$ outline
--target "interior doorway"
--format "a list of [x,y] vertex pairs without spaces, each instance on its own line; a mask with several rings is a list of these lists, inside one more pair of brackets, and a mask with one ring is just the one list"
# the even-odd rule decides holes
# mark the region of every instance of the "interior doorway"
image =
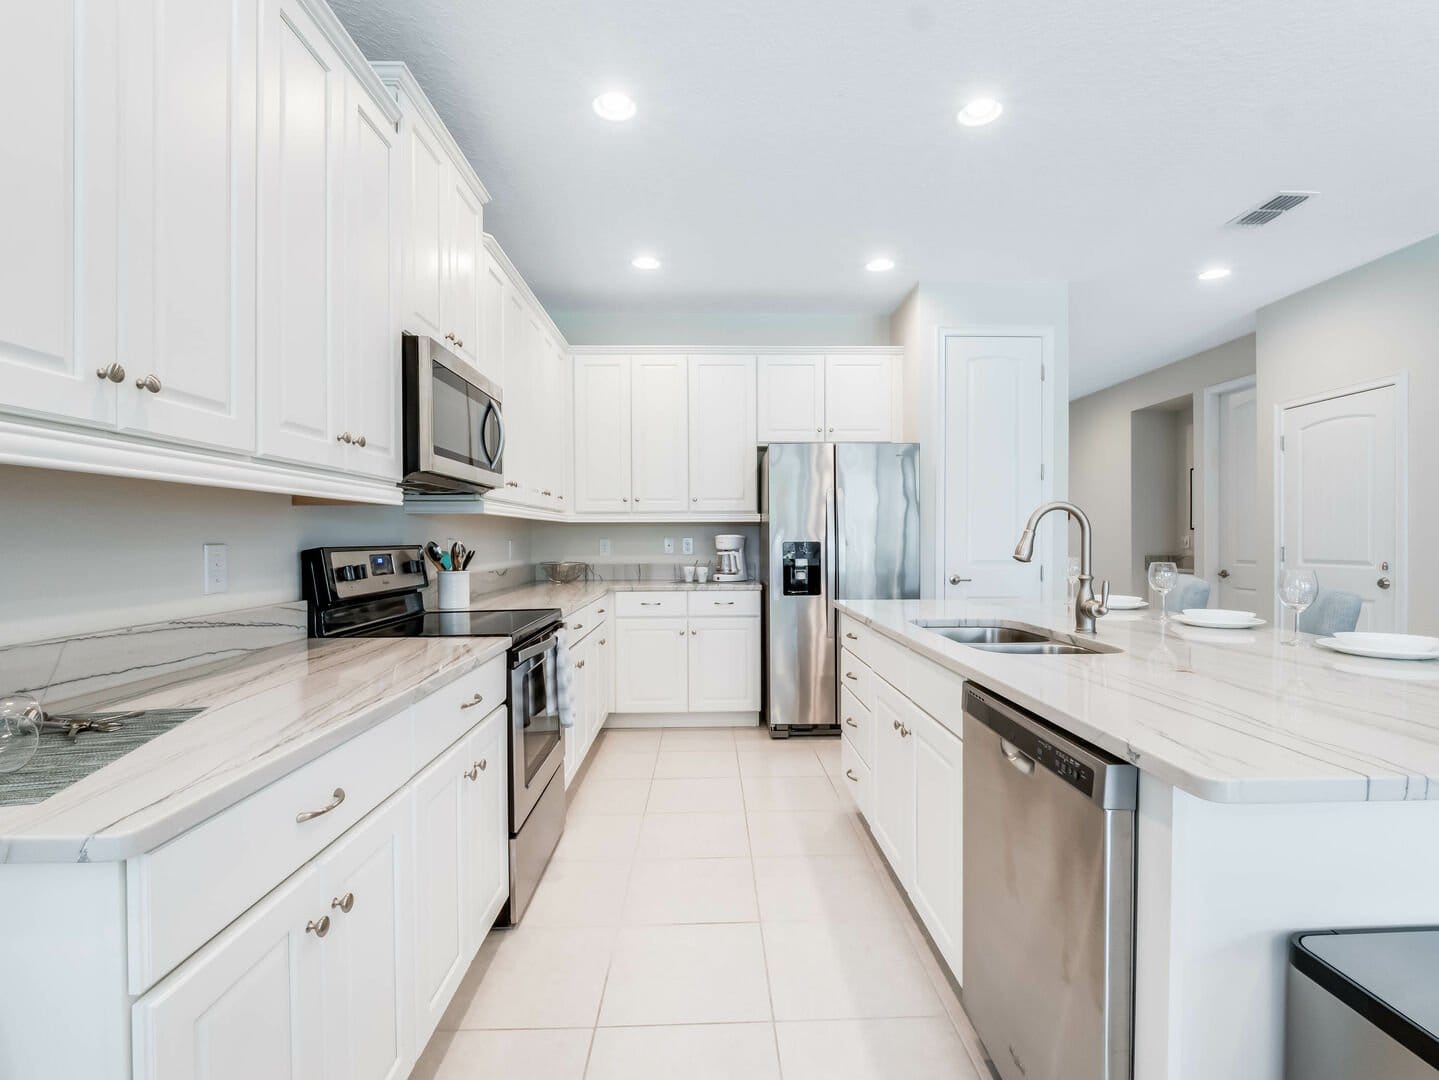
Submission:
[[1149,564],[1156,561],[1174,562],[1182,573],[1193,573],[1195,562],[1195,510],[1194,499],[1195,467],[1194,411],[1191,394],[1131,412],[1131,488],[1130,492],[1131,558],[1129,592],[1147,596],[1147,572]]
[[1215,476],[1215,580],[1220,608],[1259,611],[1259,545],[1256,502],[1257,454],[1257,410],[1255,385],[1251,382],[1224,390],[1213,396],[1216,445]]

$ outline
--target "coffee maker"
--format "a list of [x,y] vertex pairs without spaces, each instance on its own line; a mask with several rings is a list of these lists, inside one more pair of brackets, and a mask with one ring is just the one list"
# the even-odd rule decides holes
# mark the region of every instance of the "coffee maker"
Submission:
[[715,537],[716,559],[713,580],[717,582],[739,582],[749,580],[744,555],[744,536],[739,534],[722,534]]

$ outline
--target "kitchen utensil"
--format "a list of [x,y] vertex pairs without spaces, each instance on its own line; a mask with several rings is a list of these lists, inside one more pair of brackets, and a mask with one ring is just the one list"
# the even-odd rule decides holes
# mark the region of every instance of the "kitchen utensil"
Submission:
[[82,732],[114,733],[124,729],[125,721],[140,715],[139,710],[126,710],[110,713],[78,714],[42,714],[39,720],[40,729],[63,732],[69,740],[74,743]]
[[469,566],[473,559],[475,554],[474,550],[469,550],[465,552],[460,570],[468,571]]
[[455,571],[459,571],[463,569],[463,562],[467,552],[466,546],[461,541],[454,541],[450,549],[451,559],[451,569]]
[[1108,605],[1110,611],[1136,610],[1145,608],[1149,605],[1145,599],[1139,596],[1124,594],[1111,594]]
[[1265,624],[1265,620],[1248,613],[1224,611],[1217,609],[1187,609],[1171,617],[1184,625],[1214,629],[1231,630],[1251,629]]
[[437,543],[433,541],[426,542],[424,550],[426,555],[437,568],[441,570],[447,569],[444,564],[443,555],[442,551]]
[[586,576],[590,568],[588,563],[576,561],[562,561],[558,562],[543,562],[539,565],[550,583],[566,584],[575,582]]
[[[1358,634],[1316,639],[1315,645],[1333,651],[1361,657],[1401,660],[1439,660],[1439,640],[1409,635]],[[1361,639],[1405,638],[1414,643],[1427,641],[1433,643],[1427,647],[1399,642],[1386,643],[1373,641],[1353,640],[1355,636]]]
[[1294,611],[1294,630],[1291,637],[1281,637],[1281,643],[1287,645],[1297,645],[1299,640],[1299,619],[1305,609],[1312,605],[1317,595],[1317,577],[1312,570],[1300,569],[1287,569],[1282,572],[1278,588],[1278,595],[1284,607]]
[[15,772],[27,765],[35,755],[39,747],[40,725],[43,713],[37,699],[25,694],[13,694],[0,699],[0,774]]

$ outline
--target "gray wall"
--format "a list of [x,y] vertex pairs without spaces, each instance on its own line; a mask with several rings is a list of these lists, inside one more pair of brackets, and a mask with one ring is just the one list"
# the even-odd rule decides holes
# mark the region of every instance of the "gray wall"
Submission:
[[[1193,414],[1196,433],[1202,429],[1202,390],[1255,372],[1255,338],[1248,335],[1069,403],[1069,489],[1071,499],[1087,512],[1094,527],[1093,543],[1096,578],[1109,578],[1115,590],[1143,594],[1140,581],[1134,580],[1137,562],[1145,553],[1132,551],[1134,490],[1132,436],[1133,413],[1187,395],[1196,395]],[[1196,507],[1202,506],[1202,477],[1196,475]],[[1071,549],[1077,553],[1078,547],[1071,533]],[[1171,508],[1167,503],[1162,509],[1167,518]]]
[[768,346],[862,346],[891,344],[889,317],[884,315],[830,313],[763,314],[639,312],[552,311],[551,315],[570,345],[665,346],[729,346],[762,348]]
[[[1258,316],[1258,444],[1261,463],[1257,487],[1261,552],[1275,552],[1275,485],[1272,464],[1277,409],[1287,402],[1407,372],[1409,381],[1408,433],[1409,449],[1408,513],[1409,569],[1406,580],[1410,632],[1439,634],[1439,561],[1432,556],[1439,537],[1439,505],[1432,496],[1435,475],[1439,473],[1439,311],[1439,237],[1433,237],[1260,309]],[[1261,557],[1260,596],[1273,596],[1273,558]]]

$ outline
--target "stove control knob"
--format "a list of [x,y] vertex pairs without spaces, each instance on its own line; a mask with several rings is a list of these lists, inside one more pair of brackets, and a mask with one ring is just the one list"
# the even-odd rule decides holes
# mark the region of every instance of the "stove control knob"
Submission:
[[400,568],[401,572],[405,574],[417,574],[422,572],[423,564],[417,560],[408,560],[401,563]]
[[348,582],[362,580],[368,576],[367,568],[362,563],[337,567],[336,576],[338,580]]

